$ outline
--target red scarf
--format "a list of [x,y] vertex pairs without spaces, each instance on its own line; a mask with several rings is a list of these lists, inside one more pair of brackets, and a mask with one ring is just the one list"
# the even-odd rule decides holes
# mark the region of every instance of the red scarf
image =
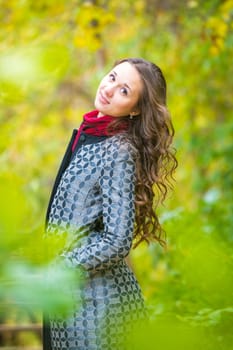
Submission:
[[[97,116],[99,112],[95,110],[88,113],[83,116],[83,121],[79,128],[78,132],[75,138],[74,142],[72,146],[72,150],[73,152],[77,144],[81,133],[83,132],[86,134],[88,134],[96,136],[109,136],[108,130],[107,129],[110,123],[116,119],[116,117],[109,116],[107,115],[97,118]],[[112,132],[111,130],[111,135],[114,134],[127,130],[128,124],[129,123],[125,122],[123,124],[114,131]]]

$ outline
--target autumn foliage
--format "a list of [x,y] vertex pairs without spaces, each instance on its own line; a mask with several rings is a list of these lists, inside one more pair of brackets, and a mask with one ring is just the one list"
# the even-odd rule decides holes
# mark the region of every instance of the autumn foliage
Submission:
[[[44,297],[44,284],[41,278],[53,253],[46,257],[42,255],[43,242],[42,238],[46,206],[56,171],[73,128],[79,127],[83,113],[92,108],[95,91],[101,77],[115,60],[126,57],[143,57],[158,64],[164,72],[168,86],[168,102],[176,132],[175,143],[179,163],[174,190],[159,214],[167,235],[167,251],[156,245],[142,245],[132,252],[131,263],[137,275],[146,298],[153,321],[151,326],[135,336],[136,341],[135,349],[155,349],[146,344],[157,342],[159,349],[230,349],[232,342],[232,306],[233,178],[232,146],[233,132],[232,108],[233,68],[232,62],[233,46],[232,26],[233,0],[196,1],[150,0],[119,1],[41,0],[1,1],[0,6],[0,186],[1,203],[0,214],[0,242],[1,246],[0,267],[0,322],[23,322],[28,319],[26,309],[33,310],[39,321],[40,307],[63,305],[59,297]],[[57,284],[64,279],[73,277],[57,275]],[[21,342],[25,344],[35,341],[25,337]]]

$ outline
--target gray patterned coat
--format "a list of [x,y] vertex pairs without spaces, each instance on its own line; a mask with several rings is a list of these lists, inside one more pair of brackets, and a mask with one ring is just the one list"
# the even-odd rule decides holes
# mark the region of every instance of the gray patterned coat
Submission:
[[[80,350],[101,350],[105,349],[118,350],[123,350],[126,331],[126,325],[141,318],[144,308],[140,289],[134,275],[124,260],[131,248],[135,214],[134,199],[135,165],[132,149],[122,134],[109,137],[100,137],[88,135],[82,133],[74,153],[71,152],[71,146],[76,132],[75,130],[64,158],[53,189],[47,215],[47,234],[60,234],[68,231],[67,243],[61,255],[70,267],[84,269],[86,277],[85,282],[81,289],[77,287],[81,296],[81,305],[75,307],[71,316],[66,319],[55,317],[50,319],[50,345],[53,350],[63,350],[67,349]],[[49,349],[45,344],[44,349]]]

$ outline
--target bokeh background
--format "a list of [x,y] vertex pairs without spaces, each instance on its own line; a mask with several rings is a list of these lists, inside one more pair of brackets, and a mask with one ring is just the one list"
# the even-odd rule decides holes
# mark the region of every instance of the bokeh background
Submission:
[[[127,57],[143,57],[156,63],[163,69],[168,85],[168,104],[176,131],[175,142],[179,164],[173,191],[160,211],[161,221],[166,231],[168,245],[166,250],[155,244],[148,246],[144,243],[132,252],[130,259],[143,291],[153,320],[152,324],[134,335],[136,349],[205,349],[228,350],[233,349],[232,327],[233,323],[233,249],[233,143],[232,93],[233,77],[233,0],[189,0],[130,0],[126,1],[110,0],[83,1],[75,0],[0,0],[0,210],[0,325],[41,324],[41,308],[51,309],[65,306],[58,289],[68,277],[58,272],[54,275],[57,283],[51,283],[52,293],[46,293],[43,276],[49,259],[44,257],[42,236],[47,202],[56,172],[73,128],[78,128],[84,112],[93,109],[93,101],[99,81],[117,59]],[[9,332],[0,332],[0,346],[40,347],[40,338],[32,332],[17,332],[13,334]]]

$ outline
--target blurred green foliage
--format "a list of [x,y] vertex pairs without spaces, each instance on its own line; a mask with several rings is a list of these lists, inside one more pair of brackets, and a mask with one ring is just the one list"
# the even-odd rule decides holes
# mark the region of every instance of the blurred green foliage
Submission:
[[135,336],[137,348],[154,349],[154,343],[161,349],[232,349],[232,304],[233,186],[232,146],[233,130],[232,107],[233,68],[232,64],[233,44],[232,26],[233,0],[209,0],[205,1],[141,0],[122,2],[115,1],[41,0],[36,2],[29,0],[1,0],[0,27],[0,188],[1,201],[0,216],[1,243],[0,272],[1,284],[0,288],[2,319],[8,322],[12,314],[4,319],[7,307],[31,308],[37,311],[40,307],[53,308],[65,304],[56,292],[56,286],[64,284],[64,278],[70,280],[71,276],[58,274],[52,293],[48,293],[42,276],[46,275],[48,261],[53,257],[56,244],[51,251],[49,258],[43,255],[44,248],[42,239],[45,213],[49,195],[55,174],[72,129],[80,124],[83,113],[93,107],[93,98],[99,80],[116,59],[133,56],[141,56],[157,63],[165,73],[168,85],[168,102],[176,131],[175,145],[179,162],[174,192],[161,210],[161,220],[167,233],[168,248],[164,251],[157,245],[142,245],[132,252],[131,260],[147,300],[153,323]]

